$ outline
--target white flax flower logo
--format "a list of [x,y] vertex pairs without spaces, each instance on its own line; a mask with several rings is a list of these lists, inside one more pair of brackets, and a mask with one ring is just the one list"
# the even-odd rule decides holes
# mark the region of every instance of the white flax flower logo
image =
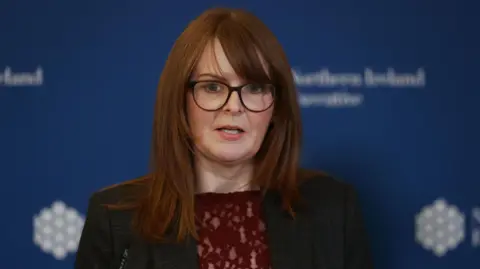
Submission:
[[449,204],[443,199],[437,199],[434,203],[423,208],[416,216],[415,223],[416,225],[415,230],[417,242],[422,245],[426,249],[431,251],[438,257],[444,256],[448,251],[454,249],[464,240],[465,234],[465,216],[454,206]]
[[57,260],[62,260],[70,253],[76,252],[81,233],[84,223],[84,218],[73,208],[67,207],[63,201],[54,201],[50,208],[43,208],[38,214],[33,217],[34,235],[33,241],[38,246],[46,253],[52,254]]

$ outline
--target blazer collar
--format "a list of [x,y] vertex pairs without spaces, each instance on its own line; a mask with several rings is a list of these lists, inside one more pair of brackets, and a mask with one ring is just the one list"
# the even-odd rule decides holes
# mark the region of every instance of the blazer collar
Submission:
[[[263,202],[263,215],[267,230],[267,241],[270,253],[271,264],[272,269],[309,269],[313,268],[312,243],[312,228],[310,223],[303,214],[298,214],[294,220],[286,211],[282,210],[280,197],[275,191],[268,191]],[[194,237],[189,237],[185,242],[176,244],[172,243],[159,243],[152,246],[150,259],[153,266],[147,268],[164,269],[195,269],[199,267],[197,252],[197,245]]]
[[294,218],[286,211],[282,209],[282,203],[280,195],[274,191],[269,191],[266,196],[263,205],[265,219],[267,228],[268,244],[270,252],[271,265],[273,269],[311,269],[313,265],[313,249],[312,228],[311,224],[306,215],[299,210]]

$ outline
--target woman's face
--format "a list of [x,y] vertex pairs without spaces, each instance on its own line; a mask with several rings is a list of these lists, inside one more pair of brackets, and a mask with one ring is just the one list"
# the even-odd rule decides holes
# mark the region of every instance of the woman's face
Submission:
[[[194,100],[192,92],[189,90],[187,101],[187,111],[189,123],[192,132],[197,154],[212,161],[227,164],[236,164],[251,160],[253,156],[257,153],[262,143],[272,117],[273,109],[273,105],[267,110],[260,112],[252,112],[246,109],[242,104],[237,92],[232,93],[227,103],[220,110],[214,111],[206,111],[197,106]],[[215,40],[213,44],[213,49],[208,46],[204,51],[192,75],[191,81],[217,81],[222,82],[230,86],[237,86],[248,83],[237,75],[228,60],[219,41]],[[240,132],[232,129],[240,129]]]

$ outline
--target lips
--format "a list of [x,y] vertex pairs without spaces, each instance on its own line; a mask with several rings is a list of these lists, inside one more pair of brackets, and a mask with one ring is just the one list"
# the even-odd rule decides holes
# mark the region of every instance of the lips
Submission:
[[226,125],[215,129],[215,130],[220,131],[226,132],[227,133],[236,134],[245,132],[243,128],[236,126]]
[[232,142],[239,141],[243,138],[245,134],[245,130],[242,128],[238,126],[232,125],[220,125],[222,126],[216,128],[215,130],[219,136],[223,141],[228,141]]

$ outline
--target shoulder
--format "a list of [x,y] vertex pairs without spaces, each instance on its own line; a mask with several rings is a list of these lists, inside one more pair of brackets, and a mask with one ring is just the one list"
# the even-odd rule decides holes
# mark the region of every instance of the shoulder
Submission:
[[110,236],[116,236],[127,237],[131,236],[132,231],[131,226],[135,209],[136,209],[147,188],[147,176],[123,182],[103,188],[93,193],[90,197],[88,204],[86,226],[88,224],[95,227],[104,231],[107,230]]
[[93,193],[90,197],[88,203],[87,218],[92,222],[108,221],[109,225],[115,225],[118,221],[127,223],[126,222],[130,221],[131,213],[138,203],[143,194],[147,188],[147,176],[146,176],[123,182],[103,188]]
[[323,173],[308,172],[304,172],[299,183],[300,195],[306,207],[306,214],[314,223],[313,235],[314,241],[320,251],[318,255],[323,257],[327,263],[331,264],[334,268],[362,268],[369,269],[373,268],[373,264],[368,235],[363,219],[356,191],[352,185]]
[[308,205],[319,208],[343,209],[346,207],[354,206],[356,203],[356,191],[352,185],[332,176],[322,172],[319,172],[303,170],[300,175],[299,188],[301,197]]
[[123,182],[103,188],[93,193],[90,198],[88,208],[87,217],[92,220],[96,220],[100,223],[103,222],[108,223],[110,230],[114,230],[118,233],[127,234],[131,234],[131,225],[133,218],[133,214],[145,192],[148,188],[147,181],[148,177],[144,176],[139,178]]
[[144,176],[135,179],[126,181],[116,184],[105,187],[93,193],[90,198],[90,203],[101,205],[106,205],[110,206],[134,203],[147,189],[147,184],[148,176]]
[[361,220],[361,208],[356,190],[352,185],[348,183],[322,172],[304,172],[300,178],[299,187],[301,207],[307,210],[303,211],[318,221],[323,221],[328,220],[332,223],[341,225],[337,227],[343,227],[352,223],[354,224]]
[[[107,187],[92,194],[89,200],[86,217],[78,247],[75,262],[75,268],[107,268],[111,262],[110,258],[119,256],[121,252],[129,243],[132,233],[131,227],[132,215],[132,211],[128,207],[129,204],[134,205],[136,200],[145,188],[145,178],[141,178],[130,181],[127,181],[122,183]],[[127,207],[121,208],[123,205],[127,205]],[[120,209],[111,209],[116,207]]]
[[352,185],[322,173],[309,173],[309,176],[303,178],[300,182],[300,194],[303,201],[305,202],[307,215],[314,221],[314,240],[318,247],[322,253],[329,253],[324,258],[328,259],[329,263],[335,264],[334,268],[359,268],[372,269],[373,265],[368,235],[363,219],[356,191]]

